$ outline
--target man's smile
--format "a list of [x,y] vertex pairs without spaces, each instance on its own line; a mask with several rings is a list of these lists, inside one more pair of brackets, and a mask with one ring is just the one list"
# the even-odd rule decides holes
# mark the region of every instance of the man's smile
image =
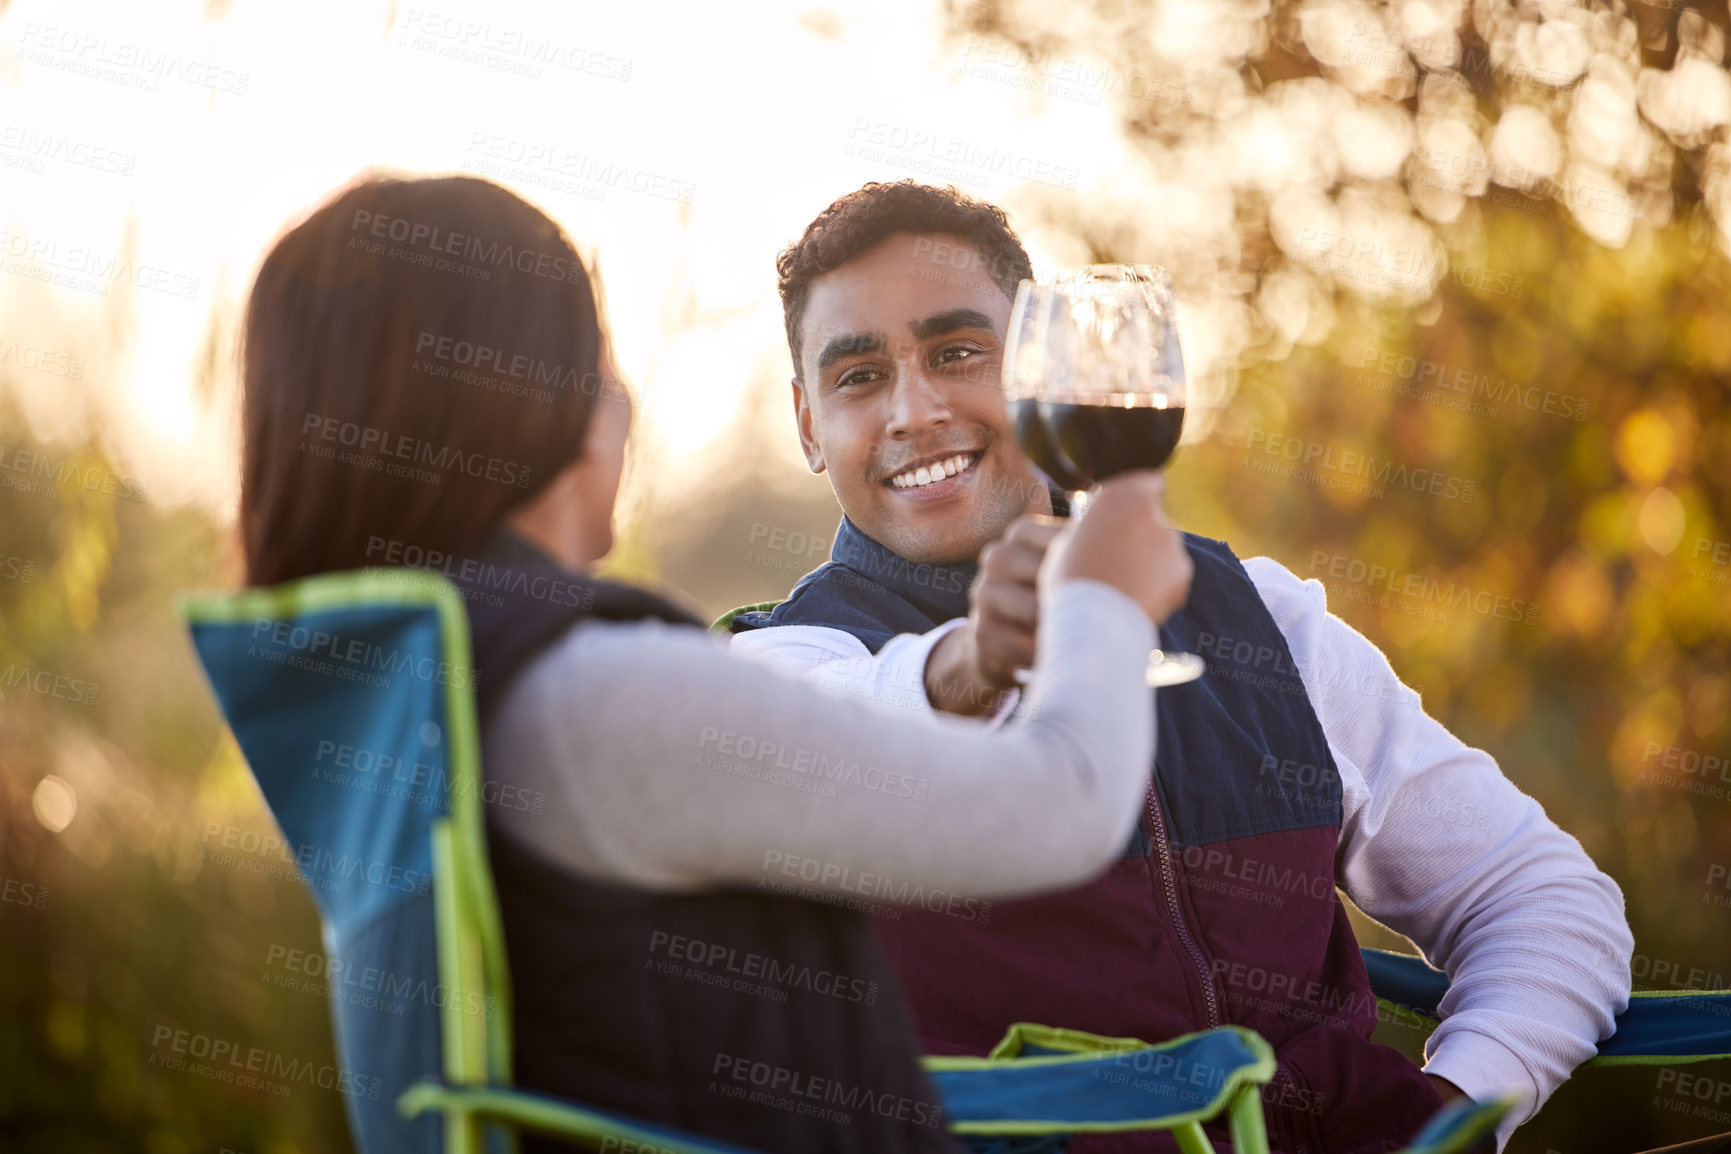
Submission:
[[953,494],[973,481],[972,471],[983,455],[983,450],[965,450],[926,457],[903,467],[882,483],[910,499],[923,500],[934,500]]

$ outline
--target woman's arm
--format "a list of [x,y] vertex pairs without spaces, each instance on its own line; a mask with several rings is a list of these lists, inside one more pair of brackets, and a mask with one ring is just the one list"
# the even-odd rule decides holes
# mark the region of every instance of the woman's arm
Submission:
[[1071,580],[1057,586],[1041,616],[1040,656],[1030,697],[1020,719],[996,731],[949,717],[922,717],[828,694],[728,654],[704,633],[655,624],[591,624],[575,630],[526,671],[508,695],[487,738],[488,776],[547,796],[541,814],[502,809],[495,819],[544,855],[586,876],[663,890],[695,890],[726,884],[831,892],[878,901],[921,901],[934,890],[977,899],[1024,894],[1078,884],[1107,866],[1121,850],[1137,816],[1153,751],[1153,708],[1141,675],[1156,634],[1138,601],[1097,580]]

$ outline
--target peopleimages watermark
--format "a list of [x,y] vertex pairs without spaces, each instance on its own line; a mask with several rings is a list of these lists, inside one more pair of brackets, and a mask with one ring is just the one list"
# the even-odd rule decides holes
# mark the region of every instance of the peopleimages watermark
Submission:
[[96,462],[82,462],[75,456],[56,458],[35,449],[0,445],[0,486],[48,498],[57,498],[59,485],[70,484],[90,492],[99,492],[124,499],[144,501],[145,485],[137,479],[119,474]]
[[875,793],[925,802],[930,780],[862,764],[858,760],[775,741],[771,738],[707,726],[701,729],[697,765],[741,776],[758,777],[776,784],[797,783],[803,793],[820,786],[830,787],[819,796],[835,796],[837,786],[851,786]]
[[1341,802],[1341,788],[1338,772],[1330,766],[1314,764],[1291,758],[1282,758],[1272,754],[1264,754],[1259,765],[1256,791],[1259,795],[1274,797],[1291,805],[1298,810],[1320,811],[1325,814],[1338,812]]
[[[294,1058],[259,1047],[250,1047],[228,1040],[159,1023],[152,1036],[152,1054],[146,1063],[170,1070],[189,1072],[241,1087],[259,1089],[278,1096],[287,1096],[296,1082],[358,1098],[378,1099],[383,1080],[333,1066]],[[195,1060],[189,1068],[186,1056]]]
[[121,176],[132,176],[137,160],[136,154],[56,132],[43,132],[25,124],[0,122],[0,167],[45,174],[50,163],[76,169]]
[[370,535],[365,553],[366,560],[376,565],[410,568],[449,579],[466,599],[501,607],[505,605],[504,595],[586,610],[595,605],[595,588],[587,583],[544,570],[527,570],[481,558],[467,557],[392,539]]
[[1468,410],[1476,415],[1495,416],[1498,410],[1487,408],[1484,403],[1504,404],[1580,422],[1586,419],[1590,406],[1588,398],[1501,379],[1493,383],[1489,375],[1469,369],[1454,369],[1445,363],[1412,356],[1403,352],[1366,347],[1358,356],[1358,368],[1375,367],[1375,372],[1411,386],[1404,390],[1390,381],[1378,382],[1361,374],[1354,383],[1377,391],[1417,397],[1433,404]]
[[1192,101],[1186,86],[1169,80],[1153,79],[1137,74],[1127,78],[1119,70],[1076,57],[1057,58],[1052,52],[1026,48],[994,38],[973,34],[967,37],[962,53],[964,76],[1094,106],[1102,105],[1106,95],[1121,93],[1131,98],[1174,107],[1188,107]]
[[1358,237],[1324,228],[1305,227],[1300,234],[1297,246],[1315,255],[1300,255],[1299,259],[1308,267],[1351,280],[1413,290],[1430,287],[1443,259],[1439,251],[1398,248],[1391,250],[1382,239],[1368,236]]
[[[1380,24],[1354,21],[1345,39],[1345,44],[1356,45],[1352,63],[1362,66],[1377,66],[1390,75],[1411,74],[1413,57],[1408,50],[1409,37],[1403,32]],[[1473,72],[1488,76],[1496,72],[1489,47],[1475,48],[1469,45],[1462,48],[1457,66],[1459,73]],[[1570,82],[1576,74],[1522,65],[1507,72],[1512,79],[1544,83],[1553,87],[1560,87]],[[1453,47],[1454,38],[1450,29],[1446,28],[1411,42],[1412,48],[1432,59]],[[1436,78],[1448,83],[1465,85],[1466,81],[1460,75],[1443,70],[1427,69],[1427,79]]]
[[1336,1024],[1373,1013],[1380,1023],[1412,1027],[1428,1033],[1434,1027],[1431,1019],[1405,1006],[1383,1003],[1368,986],[1349,988],[1316,981],[1308,975],[1297,975],[1217,957],[1213,963],[1214,977],[1221,985],[1228,1001],[1239,1007],[1241,1012],[1255,1010],[1318,1025]]
[[39,884],[16,878],[6,877],[0,879],[0,903],[14,904],[37,910],[41,910],[45,908],[49,892],[48,888]]
[[[303,876],[296,867],[294,856],[279,836],[210,822],[201,841],[199,862],[232,869],[277,881],[303,882],[311,889],[326,892],[337,892],[341,882],[331,878]],[[222,835],[217,847],[209,845],[213,835]],[[284,862],[288,866],[274,864],[278,861]]]
[[1112,1070],[1098,1065],[1091,1076],[1092,1080],[1178,1100],[1198,1106],[1210,1101],[1228,1073],[1226,1069],[1185,1059],[1172,1053],[1142,1050],[1113,1056],[1113,1064],[1124,1068]]
[[[1332,903],[1335,895],[1335,882],[1331,875],[1313,875],[1253,858],[1242,857],[1214,846],[1206,847],[1191,845],[1182,848],[1181,859],[1186,869],[1185,883],[1193,888],[1203,889],[1266,906],[1283,907],[1288,896],[1307,897]],[[1278,759],[1266,758],[1264,767]]]
[[[1550,175],[1499,159],[1494,165],[1480,148],[1469,154],[1419,144],[1415,147],[1407,178],[1409,185],[1425,186],[1467,195],[1532,214],[1550,216],[1551,196],[1581,208],[1593,207],[1617,215],[1636,217],[1640,211],[1634,201],[1621,191],[1557,181]],[[1492,295],[1522,298],[1526,279],[1468,265],[1460,274],[1451,268],[1451,278],[1469,288]]]
[[622,1138],[610,1134],[602,1138],[597,1150],[602,1154],[684,1154],[684,1147],[678,1150],[642,1139]]
[[272,986],[311,994],[349,1005],[378,1010],[397,1016],[404,1014],[409,1001],[490,1019],[495,1015],[495,999],[480,991],[448,987],[435,979],[398,973],[390,969],[329,958],[321,951],[307,951],[273,943],[267,947],[266,968],[261,981]]
[[1524,299],[1525,277],[1475,264],[1449,262],[1448,278],[1462,286],[1487,295],[1507,296],[1515,300]]
[[[1211,1100],[1237,1068],[1198,1061],[1170,1050],[1149,1048],[1117,1053],[1110,1056],[1110,1067],[1099,1063],[1091,1077],[1095,1080],[1199,1106]],[[1265,1103],[1310,1113],[1321,1113],[1325,1099],[1325,1094],[1297,1087],[1285,1079],[1263,1085],[1261,1095]]]
[[[1321,577],[1326,587],[1332,582],[1360,588],[1345,588],[1344,595],[1350,600],[1365,601],[1410,612],[1399,599],[1409,597],[1430,602],[1442,608],[1441,614],[1431,618],[1446,622],[1449,618],[1446,610],[1465,607],[1486,617],[1531,625],[1537,621],[1538,608],[1535,603],[1482,589],[1475,589],[1468,583],[1397,572],[1392,568],[1324,550],[1313,550],[1308,571],[1312,577]],[[1361,589],[1371,596],[1354,596]]]
[[292,844],[277,836],[217,822],[207,822],[202,840],[201,860],[219,866],[236,868],[280,880],[300,877],[292,871],[282,871],[268,863],[279,860],[304,872],[307,886],[329,893],[338,892],[345,883],[355,880],[405,893],[425,894],[431,891],[432,876],[429,870],[406,867],[356,854],[338,853],[311,843]]
[[83,380],[85,368],[85,360],[70,353],[49,349],[39,345],[31,344],[20,345],[18,341],[0,338],[0,366],[11,364],[27,370],[73,380]]
[[857,578],[894,580],[931,589],[935,592],[962,593],[969,589],[976,572],[974,565],[948,566],[913,562],[885,550],[874,550],[861,540],[841,550],[835,559],[849,569]]
[[609,191],[618,190],[683,204],[692,204],[696,189],[695,181],[590,153],[571,151],[556,143],[531,141],[501,134],[476,131],[471,133],[464,168],[487,175],[500,176],[594,201],[604,200]]
[[[910,278],[957,289],[976,295],[1002,294],[1003,290],[996,282],[985,277],[954,271],[934,262],[917,260],[909,269]],[[970,358],[964,365],[962,379],[974,383],[986,383],[990,378],[983,372],[970,371],[974,363],[983,361],[988,358],[976,356]]]
[[1299,246],[1319,254],[1313,258],[1303,258],[1307,264],[1351,279],[1381,281],[1388,284],[1416,287],[1433,283],[1444,266],[1449,280],[1481,293],[1523,300],[1526,278],[1476,264],[1451,262],[1440,249],[1390,249],[1385,241],[1371,236],[1356,237],[1324,228],[1306,227],[1300,233]]
[[537,356],[498,348],[482,343],[423,330],[416,334],[411,370],[435,379],[450,379],[507,395],[524,396],[542,403],[555,402],[557,390],[614,400],[627,400],[635,393],[625,382],[604,376],[592,369],[579,371],[577,367],[551,362]]
[[717,1052],[712,1065],[710,1090],[757,1105],[765,1105],[850,1126],[856,1110],[939,1129],[943,1124],[943,1105],[854,1085],[745,1057]]
[[1671,1066],[1659,1070],[1655,1091],[1666,1091],[1665,1095],[1656,1095],[1651,1105],[1673,1112],[1684,1113],[1718,1123],[1731,1122],[1731,1082],[1708,1075],[1683,1072]]
[[602,1138],[598,1149],[601,1154],[683,1154],[683,1149],[677,1150],[648,1141],[630,1138],[621,1138],[611,1134]]
[[1696,750],[1651,741],[1646,743],[1639,782],[1672,787],[1699,796],[1722,801],[1731,795],[1731,757],[1706,754]]
[[51,670],[32,666],[26,662],[13,662],[0,669],[0,702],[6,702],[13,691],[21,689],[45,697],[75,705],[95,705],[99,687],[98,683]]
[[458,689],[475,688],[478,676],[471,666],[449,663],[420,652],[389,648],[374,641],[310,627],[275,618],[261,617],[253,620],[247,656],[273,663],[339,677],[382,688],[389,686],[391,677],[402,674],[441,685],[451,684]]
[[[879,661],[879,657],[865,652],[853,656],[837,657],[825,662],[812,678],[812,683],[830,694],[873,701],[899,709],[924,708],[928,701],[970,702],[976,708],[996,714],[1020,699],[1020,689],[1013,686],[1004,690],[976,684],[964,677],[928,679],[930,675],[915,663]],[[859,585],[868,580],[844,566],[832,570],[838,583]],[[1038,715],[1038,705],[1022,709],[1018,716],[1031,721]]]
[[927,128],[918,128],[870,118],[856,118],[848,135],[847,156],[919,174],[935,180],[987,184],[992,176],[1008,176],[1018,180],[1075,191],[1079,176],[1079,167],[1062,165],[997,146],[987,146]]
[[1198,633],[1195,650],[1210,661],[1206,674],[1285,694],[1311,694],[1324,698],[1336,691],[1348,691],[1402,708],[1423,710],[1420,696],[1389,670],[1343,662],[1320,661],[1315,656],[1301,661],[1283,649],[1209,632]]
[[[1469,503],[1475,498],[1476,482],[1434,469],[1412,468],[1403,463],[1354,450],[1343,450],[1325,443],[1253,429],[1248,433],[1244,466],[1347,491],[1381,497],[1390,486]],[[1262,459],[1255,454],[1260,447]]]
[[[915,279],[963,288],[977,294],[1005,294],[1001,282],[1019,279],[1007,253],[989,259],[972,243],[922,236],[914,240],[910,277]],[[995,387],[1002,387],[996,371],[978,379]],[[974,357],[968,364],[986,359]],[[964,374],[964,379],[977,379],[973,376]],[[868,338],[874,345],[876,338]]]
[[416,804],[443,803],[479,792],[483,803],[534,815],[544,812],[545,794],[488,778],[478,782],[473,776],[454,784],[443,762],[432,763],[342,742],[320,738],[317,743],[311,772],[313,779]]
[[[1580,184],[1558,183],[1551,174],[1499,159],[1493,163],[1481,148],[1468,153],[1430,146],[1421,141],[1412,152],[1414,167],[1409,170],[1409,183],[1477,195],[1482,199],[1538,215],[1550,215],[1551,197],[1561,192],[1559,199],[1572,200],[1580,207],[1596,204],[1601,210],[1632,217],[1639,214],[1634,202],[1626,196],[1601,189],[1582,198]],[[1471,288],[1480,288],[1498,295],[1512,295],[1505,287],[1508,283],[1499,277],[1487,289],[1482,283],[1466,284]]]
[[1396,595],[1378,592],[1373,588],[1369,589],[1345,584],[1330,578],[1320,579],[1331,599],[1352,601],[1394,611],[1440,623],[1447,623],[1450,613],[1446,608],[1418,603]]
[[531,467],[492,456],[344,420],[310,412],[304,415],[297,452],[436,485],[452,472],[527,489],[532,477]]
[[20,39],[19,59],[144,91],[157,92],[165,80],[235,96],[246,95],[251,73],[212,65],[204,59],[130,40],[73,28],[26,21]]
[[[1731,908],[1731,870],[1723,863],[1710,863],[1707,876],[1706,887],[1703,891],[1701,901],[1724,908]],[[1715,892],[1716,888],[1725,892]]]
[[747,550],[744,559],[766,567],[782,569],[803,573],[812,567],[811,562],[822,556],[829,544],[827,536],[756,522],[749,529],[747,544],[758,548]]
[[[1632,978],[1638,982],[1649,982],[1644,988],[1677,991],[1687,990],[1716,991],[1727,988],[1724,973],[1705,970],[1696,966],[1679,963],[1673,960],[1655,958],[1641,953],[1635,953],[1630,962]],[[1718,1013],[1722,1016],[1731,1016],[1731,1008],[1720,1007]],[[1618,963],[1622,959],[1611,959]]]
[[418,7],[409,10],[395,43],[401,47],[502,72],[538,79],[547,71],[621,82],[629,82],[633,60],[571,44],[552,36],[542,36],[533,31]]
[[178,299],[193,300],[199,296],[200,278],[185,271],[154,264],[142,263],[84,244],[66,244],[57,238],[29,234],[13,229],[0,229],[0,254],[5,258],[4,269],[9,274],[96,296],[106,296],[111,285],[120,284]]
[[[762,864],[758,887],[775,893],[831,904],[895,920],[901,918],[901,907],[914,907],[986,925],[990,920],[992,903],[952,892],[896,880],[889,876],[780,850],[767,849]],[[860,901],[855,895],[884,900],[884,905]]]
[[1292,695],[1303,695],[1305,690],[1300,671],[1288,650],[1203,631],[1197,636],[1196,651],[1206,659],[1212,656],[1208,674],[1227,678]]
[[[552,280],[580,283],[588,278],[583,265],[567,250],[544,252],[497,241],[488,241],[476,235],[452,231],[436,225],[357,209],[352,217],[348,247],[446,271],[458,272],[476,279],[490,280],[492,270],[507,269]],[[382,245],[388,241],[406,248],[385,250]],[[475,263],[464,265],[457,263],[458,259]]]
[[878,983],[796,962],[785,962],[765,954],[742,950],[720,942],[708,942],[658,929],[651,932],[649,947],[658,973],[695,980],[715,987],[762,996],[776,1002],[788,1002],[790,992],[800,991],[865,1005],[875,1005],[879,991]]
[[[1688,575],[1715,583],[1724,584],[1731,582],[1731,541],[1716,541],[1700,536],[1692,545]],[[1697,565],[1697,560],[1707,557],[1710,566]]]

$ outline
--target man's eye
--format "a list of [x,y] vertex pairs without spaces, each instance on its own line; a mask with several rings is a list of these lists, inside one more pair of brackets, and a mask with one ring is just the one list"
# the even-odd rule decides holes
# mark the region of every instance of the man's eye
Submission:
[[836,382],[836,388],[844,388],[868,384],[881,375],[878,370],[872,367],[860,367],[847,371]]
[[934,358],[934,364],[940,366],[955,366],[976,358],[982,354],[982,350],[971,346],[950,346],[939,351]]

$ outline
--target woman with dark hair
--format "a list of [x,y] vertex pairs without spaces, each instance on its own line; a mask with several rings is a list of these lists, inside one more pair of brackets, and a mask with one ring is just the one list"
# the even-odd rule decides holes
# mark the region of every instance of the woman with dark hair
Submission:
[[461,587],[471,619],[487,785],[547,800],[543,808],[489,805],[489,850],[501,899],[514,995],[518,1084],[768,1151],[954,1150],[866,910],[897,901],[979,918],[991,899],[1061,888],[1086,880],[1117,856],[1135,821],[1151,757],[1153,715],[1142,676],[1155,625],[1186,596],[1189,558],[1158,512],[1159,478],[1135,473],[1109,483],[1049,554],[1042,574],[1039,663],[1022,717],[994,732],[949,719],[903,716],[827,695],[730,656],[680,610],[647,593],[585,575],[606,551],[630,418],[630,398],[615,384],[591,281],[570,243],[549,217],[482,179],[369,179],[342,192],[278,240],[260,268],[246,314],[242,531],[249,584],[262,585],[339,569],[429,561]]

